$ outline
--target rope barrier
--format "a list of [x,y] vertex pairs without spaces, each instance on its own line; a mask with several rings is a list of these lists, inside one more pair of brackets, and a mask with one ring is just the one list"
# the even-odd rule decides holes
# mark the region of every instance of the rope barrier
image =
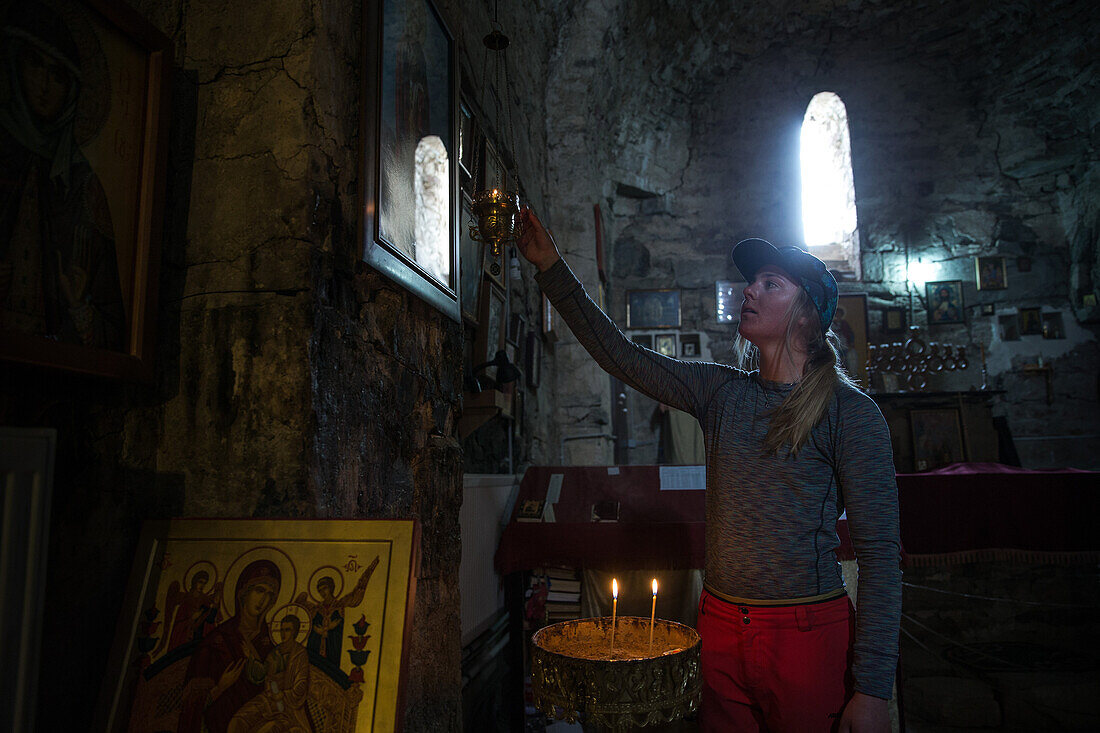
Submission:
[[1071,604],[1029,601],[1017,599],[986,596],[946,590],[903,581],[902,586],[948,595],[979,600],[998,602],[1016,603],[1021,605],[1090,610],[1100,609],[1100,605],[1090,604]]

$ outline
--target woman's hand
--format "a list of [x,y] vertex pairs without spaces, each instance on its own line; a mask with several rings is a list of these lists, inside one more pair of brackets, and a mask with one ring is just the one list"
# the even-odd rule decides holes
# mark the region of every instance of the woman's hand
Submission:
[[242,658],[230,664],[222,673],[219,680],[211,692],[211,699],[215,700],[238,680],[244,667],[246,660]]
[[560,254],[552,237],[529,207],[524,206],[520,214],[523,225],[522,234],[517,243],[520,253],[541,272],[547,270],[560,259]]
[[888,706],[888,701],[875,697],[856,692],[847,704],[843,712],[838,733],[888,733],[891,729],[891,724]]

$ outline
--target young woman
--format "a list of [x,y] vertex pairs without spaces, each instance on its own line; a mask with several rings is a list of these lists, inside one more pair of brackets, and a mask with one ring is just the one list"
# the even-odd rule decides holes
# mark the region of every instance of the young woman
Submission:
[[[695,415],[703,428],[707,459],[705,584],[699,607],[698,629],[702,639],[703,699],[699,717],[703,731],[829,731],[878,732],[889,730],[888,704],[896,664],[901,595],[896,487],[888,429],[875,403],[852,384],[840,369],[829,328],[838,300],[836,281],[820,260],[794,247],[776,248],[761,239],[745,240],[733,248],[733,260],[746,280],[738,339],[747,369],[667,358],[633,343],[596,307],[561,258],[552,238],[531,210],[525,209],[520,252],[539,269],[536,280],[575,335],[602,368],[655,400]],[[844,509],[860,568],[857,615],[847,599],[834,550],[839,545],[835,523]]]

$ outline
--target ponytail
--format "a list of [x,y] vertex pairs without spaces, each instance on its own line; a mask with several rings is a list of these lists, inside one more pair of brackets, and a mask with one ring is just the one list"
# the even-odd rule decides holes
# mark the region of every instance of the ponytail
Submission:
[[[823,334],[819,328],[820,318],[810,298],[803,290],[792,307],[787,328],[785,354],[790,355],[793,341],[801,336],[809,355],[803,368],[801,378],[779,407],[772,411],[768,431],[764,440],[764,452],[776,456],[781,448],[788,445],[788,454],[794,457],[809,439],[812,430],[824,416],[839,384],[855,386],[839,362],[839,338],[830,330]],[[739,367],[751,371],[759,367],[758,349],[738,334],[735,345]]]

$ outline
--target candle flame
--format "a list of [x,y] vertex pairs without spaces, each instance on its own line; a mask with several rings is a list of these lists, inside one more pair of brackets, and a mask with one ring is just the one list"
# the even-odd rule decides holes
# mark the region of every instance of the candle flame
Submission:
[[612,584],[612,588],[613,598],[617,600],[618,590],[617,579],[613,579]]
[[656,578],[655,577],[652,581],[652,591],[654,596],[657,595],[658,589],[658,583]]

